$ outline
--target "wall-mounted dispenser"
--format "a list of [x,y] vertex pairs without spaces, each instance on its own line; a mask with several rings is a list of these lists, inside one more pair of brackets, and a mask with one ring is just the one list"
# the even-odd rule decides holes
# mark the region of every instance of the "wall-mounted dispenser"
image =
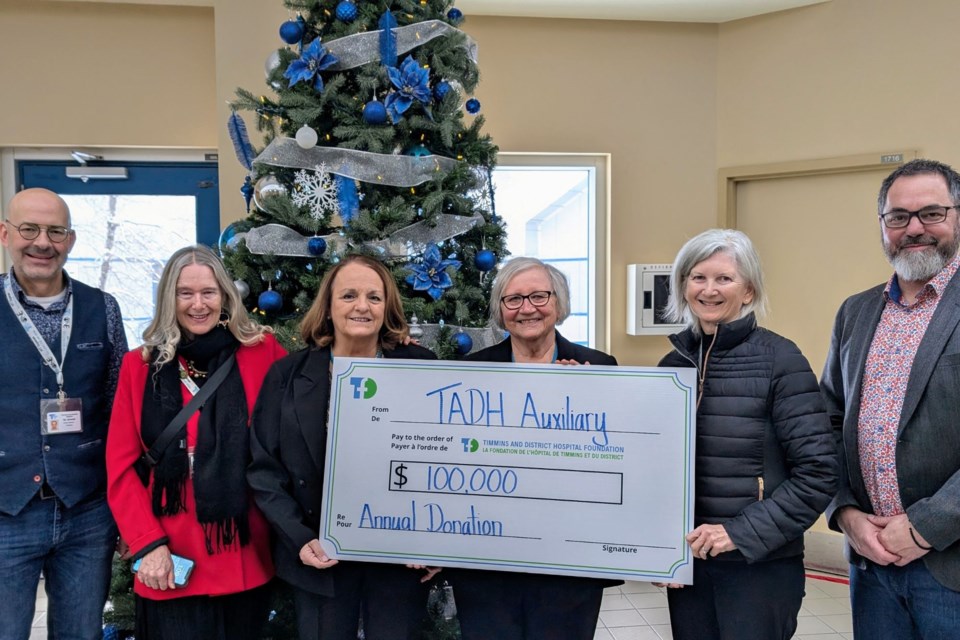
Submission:
[[630,264],[628,269],[627,314],[627,334],[632,335],[663,335],[679,332],[685,327],[681,324],[673,324],[664,319],[663,312],[669,297],[669,280],[672,269],[672,264]]

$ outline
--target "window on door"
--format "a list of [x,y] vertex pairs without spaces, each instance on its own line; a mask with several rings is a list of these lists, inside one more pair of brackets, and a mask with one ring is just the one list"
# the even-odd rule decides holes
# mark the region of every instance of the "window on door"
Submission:
[[77,233],[77,240],[65,267],[71,277],[109,292],[117,298],[123,315],[128,342],[132,347],[141,343],[143,331],[154,314],[156,288],[163,267],[170,255],[182,246],[199,243],[215,246],[219,232],[219,200],[216,163],[97,163],[97,167],[111,167],[118,176],[124,169],[126,177],[77,179],[66,176],[68,166],[77,174],[77,163],[29,160],[16,162],[17,183],[21,188],[44,187],[61,194],[70,207],[73,226]]
[[571,292],[571,313],[560,329],[565,337],[575,343],[593,347],[605,344],[605,298],[606,196],[607,155],[535,155],[500,153],[493,177],[496,212],[506,222],[507,246],[512,256],[535,257],[555,266],[567,275]]

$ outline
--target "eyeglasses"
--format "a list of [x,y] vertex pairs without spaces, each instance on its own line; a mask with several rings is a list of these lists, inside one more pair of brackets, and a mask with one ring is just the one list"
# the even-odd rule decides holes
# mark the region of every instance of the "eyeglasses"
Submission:
[[515,310],[519,309],[523,306],[524,300],[529,300],[530,304],[535,307],[541,307],[547,304],[554,293],[550,291],[535,291],[528,295],[523,295],[515,294],[502,297],[500,301],[503,306],[509,310]]
[[958,206],[928,206],[916,211],[910,211],[902,209],[895,209],[889,212],[879,215],[886,227],[894,229],[907,227],[913,217],[917,217],[923,225],[930,225],[940,223],[945,220],[950,209],[956,209]]
[[51,242],[58,243],[64,242],[70,235],[73,230],[62,226],[55,226],[39,225],[32,223],[23,223],[19,225],[15,225],[8,220],[3,221],[15,229],[24,240],[34,240],[39,237],[41,231],[44,231]]

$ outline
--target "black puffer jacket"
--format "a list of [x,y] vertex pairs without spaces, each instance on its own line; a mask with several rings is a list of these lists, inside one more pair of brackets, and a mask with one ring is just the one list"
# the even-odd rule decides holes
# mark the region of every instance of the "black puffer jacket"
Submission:
[[[714,336],[705,336],[702,349],[706,357],[705,372],[700,370],[701,392],[697,414],[695,525],[722,523],[738,550],[720,555],[717,559],[757,561],[794,556],[803,553],[803,534],[826,507],[838,485],[838,460],[831,430],[815,377],[806,359],[793,342],[759,326],[752,314],[720,327]],[[670,337],[675,349],[660,361],[660,367],[700,367],[701,338],[688,330]]]

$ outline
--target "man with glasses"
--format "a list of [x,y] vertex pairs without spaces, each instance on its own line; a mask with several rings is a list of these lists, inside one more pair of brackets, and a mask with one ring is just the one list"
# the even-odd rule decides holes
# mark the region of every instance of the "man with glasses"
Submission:
[[950,166],[930,160],[913,160],[895,170],[883,181],[877,202],[883,248],[895,272],[888,282],[846,299],[837,314],[830,351],[820,383],[838,440],[843,468],[840,491],[826,511],[831,527],[845,532],[849,552],[854,635],[858,640],[960,638],[960,288],[958,248],[960,244],[960,176]]
[[106,482],[104,453],[110,409],[117,382],[120,363],[127,346],[118,305],[113,296],[69,278],[62,268],[76,240],[66,202],[56,194],[44,189],[27,189],[13,196],[6,210],[0,232],[10,265],[9,273],[0,275],[0,354],[0,487],[0,640],[26,640],[30,634],[40,573],[44,574],[48,603],[47,624],[50,638],[101,639],[102,613],[109,586],[111,561],[118,534],[105,499]]

